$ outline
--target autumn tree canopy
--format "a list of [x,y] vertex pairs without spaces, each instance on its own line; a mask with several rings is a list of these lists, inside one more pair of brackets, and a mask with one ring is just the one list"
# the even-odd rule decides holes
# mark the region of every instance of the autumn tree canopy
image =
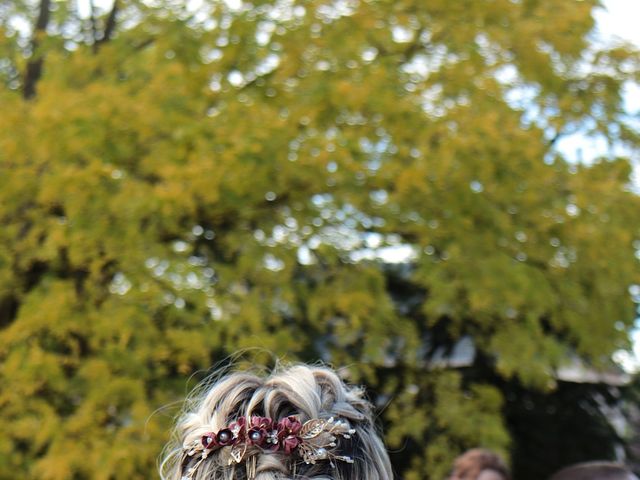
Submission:
[[[638,301],[640,202],[630,182],[630,161],[610,154],[587,164],[571,162],[556,147],[558,140],[576,131],[606,139],[613,151],[638,148],[639,136],[621,94],[640,74],[639,54],[628,46],[596,47],[593,42],[595,0],[332,0],[215,1],[125,0],[107,2],[41,0],[0,2],[0,431],[0,479],[91,480],[155,478],[155,463],[190,376],[199,380],[209,368],[240,349],[259,347],[250,362],[272,363],[271,353],[286,360],[323,361],[345,368],[351,381],[366,384],[379,407],[399,479],[441,479],[458,451],[480,444],[508,454],[517,440],[504,419],[504,381],[545,393],[555,389],[557,367],[576,358],[594,368],[607,366],[614,351],[627,347]],[[463,369],[446,360],[459,339],[471,339],[475,354]]]

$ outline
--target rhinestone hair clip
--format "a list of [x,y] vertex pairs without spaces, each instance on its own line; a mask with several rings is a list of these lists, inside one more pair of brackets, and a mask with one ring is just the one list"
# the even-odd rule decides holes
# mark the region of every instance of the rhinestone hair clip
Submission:
[[353,458],[346,456],[338,455],[333,452],[338,437],[349,438],[355,433],[348,421],[341,419],[312,419],[303,424],[294,416],[289,416],[277,421],[266,417],[252,416],[250,417],[240,417],[227,427],[215,432],[207,432],[199,439],[183,446],[186,453],[184,465],[192,458],[199,458],[195,465],[189,468],[182,479],[187,480],[192,479],[200,465],[214,452],[219,452],[223,464],[232,465],[245,461],[247,469],[247,476],[250,480],[255,477],[256,455],[265,451],[280,452],[287,455],[297,455],[307,464],[314,464],[319,460],[328,460],[333,468],[336,460],[353,463]]

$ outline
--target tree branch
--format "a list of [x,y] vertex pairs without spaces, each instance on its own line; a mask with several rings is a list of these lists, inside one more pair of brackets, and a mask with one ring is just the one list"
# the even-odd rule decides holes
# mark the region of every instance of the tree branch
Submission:
[[50,19],[50,0],[41,0],[40,2],[38,18],[34,27],[31,43],[31,58],[27,64],[24,77],[23,97],[28,100],[34,97],[36,93],[36,85],[42,74],[43,56],[38,52],[39,42],[39,37],[45,33]]
[[91,40],[93,52],[96,53],[97,51],[97,42],[98,38],[97,29],[97,24],[95,14],[95,8],[93,0],[90,0],[90,13],[91,35]]
[[116,23],[117,17],[119,11],[119,7],[118,0],[114,0],[112,8],[108,16],[105,27],[102,37],[96,40],[95,47],[95,51],[103,44],[109,41],[112,37],[116,27]]

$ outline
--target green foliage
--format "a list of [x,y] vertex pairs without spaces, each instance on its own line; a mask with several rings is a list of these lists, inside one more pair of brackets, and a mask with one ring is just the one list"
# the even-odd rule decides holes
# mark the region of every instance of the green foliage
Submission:
[[[587,165],[574,165],[553,148],[556,139],[577,130],[604,137],[614,146],[638,147],[638,135],[622,107],[621,89],[638,77],[638,53],[627,47],[595,50],[588,41],[596,1],[373,1],[259,2],[236,9],[233,2],[183,2],[117,1],[113,32],[108,11],[78,12],[74,2],[52,2],[48,25],[34,36],[18,24],[35,25],[39,5],[15,1],[0,10],[0,341],[0,477],[50,480],[151,478],[175,408],[162,415],[156,411],[182,398],[189,375],[202,372],[239,349],[260,347],[289,360],[324,360],[347,368],[352,381],[367,383],[381,407],[396,468],[403,479],[441,478],[457,452],[480,444],[507,453],[513,445],[504,416],[503,380],[519,381],[531,388],[553,389],[555,367],[575,355],[594,365],[606,365],[613,351],[626,347],[635,312],[628,286],[638,283],[639,199],[629,186],[630,161],[611,156]],[[462,371],[447,370],[435,360],[465,334],[473,337],[478,352],[473,365]],[[386,254],[404,248],[412,252],[406,265],[390,265]],[[251,361],[269,364],[271,357],[262,351]],[[34,81],[36,96],[25,95],[27,82]],[[40,58],[42,75],[31,74]]]

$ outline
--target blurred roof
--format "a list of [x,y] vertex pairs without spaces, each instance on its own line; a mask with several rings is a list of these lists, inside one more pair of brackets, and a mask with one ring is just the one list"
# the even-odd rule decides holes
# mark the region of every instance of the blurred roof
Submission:
[[[588,365],[575,355],[572,360],[555,370],[554,375],[557,380],[574,383],[597,384],[603,384],[613,386],[621,386],[628,385],[631,381],[632,376],[613,363],[605,369],[598,369]],[[476,355],[476,350],[474,342],[471,336],[467,335],[458,339],[450,350],[443,346],[436,348],[428,363],[430,368],[462,368],[472,366]]]

